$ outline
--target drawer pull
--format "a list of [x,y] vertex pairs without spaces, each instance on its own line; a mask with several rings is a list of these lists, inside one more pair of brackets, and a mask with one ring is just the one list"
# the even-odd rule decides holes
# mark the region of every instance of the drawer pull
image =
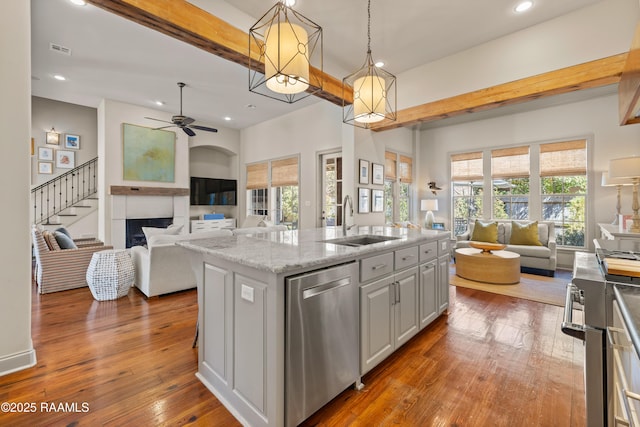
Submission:
[[407,261],[408,259],[415,258],[415,255],[407,255],[409,256],[402,257],[402,261]]
[[377,265],[372,267],[372,270],[378,270],[386,267],[388,265],[386,264],[379,264]]

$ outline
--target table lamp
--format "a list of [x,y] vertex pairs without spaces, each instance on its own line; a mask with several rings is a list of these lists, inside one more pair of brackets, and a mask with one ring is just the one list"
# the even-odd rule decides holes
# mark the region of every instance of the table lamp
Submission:
[[601,181],[601,186],[608,187],[615,186],[617,190],[617,198],[616,209],[617,213],[613,222],[611,223],[614,225],[618,225],[619,216],[621,213],[621,190],[622,186],[627,186],[632,185],[631,179],[626,178],[610,178],[608,171],[603,171]]
[[630,179],[633,185],[633,199],[632,206],[633,214],[632,218],[633,222],[630,231],[634,233],[640,233],[640,217],[639,213],[640,207],[640,203],[638,199],[638,185],[640,182],[640,157],[636,156],[609,160],[609,178],[623,178]]
[[432,211],[438,211],[438,203],[437,199],[426,199],[421,201],[421,211],[426,211],[425,220],[424,227],[432,230],[434,221],[434,216]]

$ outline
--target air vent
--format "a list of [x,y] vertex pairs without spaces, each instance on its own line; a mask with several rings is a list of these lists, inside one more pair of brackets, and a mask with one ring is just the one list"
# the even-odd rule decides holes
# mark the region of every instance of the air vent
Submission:
[[54,43],[50,43],[50,50],[69,56],[71,56],[71,49],[68,48],[64,46]]

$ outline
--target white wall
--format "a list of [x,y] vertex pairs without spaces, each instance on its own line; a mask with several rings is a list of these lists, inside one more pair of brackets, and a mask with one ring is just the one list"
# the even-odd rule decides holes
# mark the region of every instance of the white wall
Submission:
[[[608,169],[608,161],[613,158],[640,155],[640,126],[618,126],[617,95],[610,95],[579,102],[527,112],[422,131],[421,137],[423,148],[420,161],[424,166],[420,179],[423,183],[428,177],[439,182],[448,183],[450,174],[449,157],[451,153],[475,150],[491,147],[508,146],[538,142],[559,141],[586,137],[591,143],[589,156],[590,204],[593,209],[588,214],[588,242],[599,236],[596,226],[598,222],[611,222],[615,213],[616,195],[615,187],[600,187],[601,172]],[[440,209],[436,215],[437,220],[444,220],[449,226],[451,213],[451,190],[448,185],[438,196]],[[624,212],[630,213],[631,191],[628,187],[623,189],[622,202]]]
[[[38,147],[45,147],[64,150],[64,135],[69,133],[80,137],[80,150],[69,150],[75,152],[75,165],[78,166],[97,157],[97,109],[39,97],[32,96],[32,134],[35,144],[35,154],[31,158],[31,166],[32,170],[31,183],[35,186],[48,181],[58,175],[68,172],[70,169],[56,169],[54,160],[53,174],[38,174]],[[45,141],[45,133],[53,127],[61,134],[61,141],[59,146],[47,145]]]
[[32,366],[36,363],[36,356],[31,337],[31,266],[29,206],[30,172],[31,105],[30,36],[30,3],[22,0],[8,0],[3,2],[3,12],[0,17],[0,73],[3,77],[0,81],[0,91],[3,95],[0,101],[0,127],[3,131],[3,154],[5,161],[0,171],[0,181],[11,184],[3,186],[3,198],[8,209],[2,209],[2,221],[6,226],[3,233],[6,243],[0,250],[0,324],[4,326],[0,330],[0,375]]
[[[167,113],[111,100],[103,100],[98,108],[98,148],[99,190],[98,195],[101,202],[99,210],[99,237],[108,244],[112,243],[111,217],[112,207],[112,199],[109,193],[110,186],[156,187],[179,188],[189,188],[189,147],[188,136],[180,130],[176,130],[175,173],[175,182],[125,181],[123,177],[123,144],[122,135],[123,123],[151,127],[155,127],[157,123],[144,118],[145,116],[168,120],[172,119]],[[186,205],[180,208],[188,213],[188,197],[184,197]]]
[[607,0],[512,34],[418,67],[398,75],[398,108],[401,109],[527,77],[546,72],[614,55],[628,51],[640,16],[638,0]]
[[[313,228],[321,214],[319,203],[320,198],[315,184],[318,176],[318,152],[334,149],[341,150],[343,143],[342,108],[327,102],[319,102],[284,116],[241,130],[241,152],[239,180],[239,224],[246,215],[246,201],[243,193],[246,183],[246,164],[300,154],[300,178],[299,187],[300,201],[299,228]],[[353,169],[349,170],[347,161],[343,159],[344,165],[343,174],[353,174]]]

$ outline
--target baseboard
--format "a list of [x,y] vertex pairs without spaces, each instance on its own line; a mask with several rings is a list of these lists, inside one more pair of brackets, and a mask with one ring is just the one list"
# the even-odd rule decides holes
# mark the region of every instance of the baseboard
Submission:
[[35,348],[27,351],[10,355],[2,358],[0,358],[0,376],[3,376],[35,366],[37,362]]

